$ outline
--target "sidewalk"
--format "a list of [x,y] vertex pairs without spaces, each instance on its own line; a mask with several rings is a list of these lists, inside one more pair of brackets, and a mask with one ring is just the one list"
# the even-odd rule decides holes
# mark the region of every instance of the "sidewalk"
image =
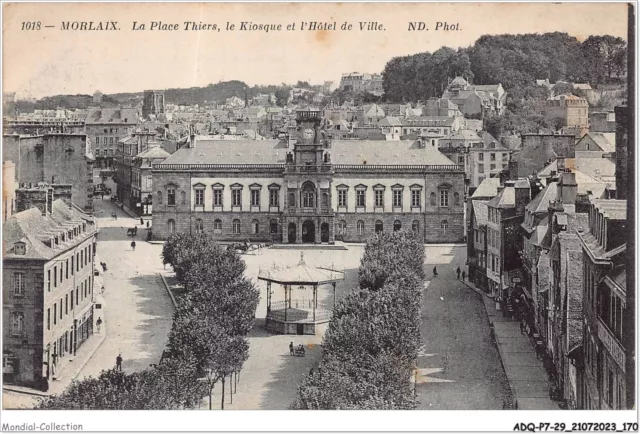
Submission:
[[502,312],[496,310],[495,301],[481,290],[477,289],[473,283],[465,281],[466,285],[482,295],[489,320],[494,329],[495,338],[507,377],[514,399],[518,404],[518,410],[560,410],[558,404],[549,398],[550,383],[542,361],[536,358],[535,352],[527,335],[520,332],[519,321],[503,317]]

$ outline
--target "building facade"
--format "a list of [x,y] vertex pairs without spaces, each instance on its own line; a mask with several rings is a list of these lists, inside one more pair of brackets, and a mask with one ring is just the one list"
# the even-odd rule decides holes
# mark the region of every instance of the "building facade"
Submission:
[[576,231],[583,249],[583,339],[584,369],[579,390],[579,408],[590,409],[627,409],[627,375],[635,375],[627,371],[625,340],[625,333],[632,333],[633,323],[629,324],[626,309],[627,300],[626,287],[626,241],[628,234],[626,215],[627,200],[612,200],[601,199],[594,200],[589,210],[589,228]]
[[464,171],[436,149],[418,141],[353,141],[327,140],[320,126],[320,111],[305,110],[297,113],[294,145],[273,140],[255,141],[214,141],[192,136],[189,144],[153,168],[154,202],[154,239],[165,239],[174,232],[206,232],[221,240],[258,240],[288,243],[332,243],[336,240],[363,242],[377,232],[405,229],[416,231],[425,242],[457,242],[464,239]]
[[20,184],[36,184],[42,182],[53,184],[71,184],[73,188],[74,203],[86,212],[93,212],[93,168],[95,160],[91,150],[91,144],[86,134],[46,134],[37,136],[4,135],[3,140],[3,161],[12,161],[15,165],[16,181]]
[[42,185],[20,191],[19,209],[25,208],[7,220],[3,226],[4,247],[3,264],[3,328],[5,332],[3,342],[3,377],[6,382],[33,387],[41,387],[44,378],[51,380],[62,357],[71,357],[93,332],[93,279],[96,226],[93,217],[83,212],[67,200],[60,199],[54,200],[53,188]]
[[142,117],[145,119],[149,119],[150,115],[158,116],[165,113],[165,106],[164,91],[160,90],[145,90],[143,94]]
[[115,165],[116,154],[119,141],[131,133],[134,129],[138,121],[137,110],[129,108],[117,109],[112,109],[105,108],[93,110],[89,113],[85,125],[85,132],[91,141],[93,154],[96,158],[96,168],[113,169]]
[[[139,130],[119,140],[117,151],[116,150],[115,169],[116,195],[119,201],[132,210],[142,210],[142,205],[139,205],[141,197],[134,193],[134,185],[137,185],[138,179],[134,177],[134,168],[136,165],[136,159],[139,154],[149,150],[150,144],[155,142],[155,132],[146,130]],[[141,192],[140,187],[136,191]],[[139,175],[139,169],[136,174]]]

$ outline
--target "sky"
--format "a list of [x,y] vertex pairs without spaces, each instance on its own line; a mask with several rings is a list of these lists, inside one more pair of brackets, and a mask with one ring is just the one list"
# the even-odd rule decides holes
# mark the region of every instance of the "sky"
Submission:
[[[592,34],[609,34],[627,39],[627,9],[624,3],[291,3],[80,3],[9,4],[3,5],[3,92],[16,92],[19,97],[39,97],[58,94],[138,92],[147,89],[185,88],[230,80],[241,80],[250,85],[294,83],[301,79],[317,85],[329,79],[338,83],[343,72],[382,72],[387,61],[394,57],[436,50],[444,45],[454,48],[470,46],[483,34],[540,33],[562,31],[583,40]],[[84,31],[62,30],[63,22],[97,22],[117,21],[117,31]],[[282,25],[281,31],[239,30],[242,21],[258,24]],[[300,30],[301,22],[335,23],[336,30]],[[219,30],[184,30],[184,21],[217,25]],[[373,22],[385,30],[361,31],[359,22]],[[151,22],[178,26],[177,30],[150,30]],[[429,31],[409,31],[409,22],[424,22]],[[40,30],[27,30],[28,24],[40,22]],[[447,23],[452,30],[435,29],[437,23]],[[134,23],[146,25],[145,30],[133,30]],[[343,23],[352,24],[352,30],[340,30]],[[235,30],[226,30],[227,23],[235,25]],[[295,23],[295,30],[287,30],[287,26]]]

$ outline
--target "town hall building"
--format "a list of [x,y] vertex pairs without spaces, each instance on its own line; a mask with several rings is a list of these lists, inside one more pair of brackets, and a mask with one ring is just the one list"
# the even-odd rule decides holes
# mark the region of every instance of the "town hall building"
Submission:
[[153,165],[154,206],[153,215],[153,239],[164,239],[176,232],[196,233],[204,232],[221,241],[265,241],[279,243],[333,243],[337,240],[349,242],[363,242],[379,231],[413,230],[427,243],[460,242],[464,240],[464,170],[426,141],[414,140],[390,141],[329,140],[323,131],[321,112],[314,110],[299,110],[290,134],[294,144],[275,140],[243,141],[213,140],[205,136],[191,136],[189,143],[162,162]]

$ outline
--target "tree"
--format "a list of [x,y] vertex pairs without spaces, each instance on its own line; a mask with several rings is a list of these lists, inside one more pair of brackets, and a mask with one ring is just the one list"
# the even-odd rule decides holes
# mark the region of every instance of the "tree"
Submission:
[[592,35],[583,42],[581,46],[581,50],[585,59],[587,72],[592,83],[598,84],[605,81],[605,77],[611,80],[614,74],[620,74],[626,70],[626,59],[627,45],[624,39],[610,35],[596,36]]

